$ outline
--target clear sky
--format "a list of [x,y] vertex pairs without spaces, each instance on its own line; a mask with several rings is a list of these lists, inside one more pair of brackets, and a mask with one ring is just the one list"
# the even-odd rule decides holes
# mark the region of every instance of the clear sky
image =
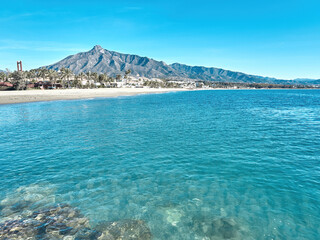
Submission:
[[218,67],[258,75],[288,79],[299,78],[313,78],[320,79],[320,0],[314,0],[203,0],[191,1],[175,0],[149,1],[135,0],[100,0],[82,1],[56,0],[52,1],[24,0],[7,1],[1,0],[0,17],[0,69],[16,69],[16,60],[22,60],[25,69],[30,69],[54,63],[69,55],[83,51],[87,51],[97,44],[109,50],[146,56],[169,63],[177,62],[192,65],[199,65],[211,67]]

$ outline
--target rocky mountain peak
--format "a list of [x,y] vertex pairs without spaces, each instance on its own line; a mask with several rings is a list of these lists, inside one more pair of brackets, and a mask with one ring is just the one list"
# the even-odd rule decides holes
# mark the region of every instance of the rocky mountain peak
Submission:
[[104,53],[105,50],[99,45],[95,45],[92,49],[91,51],[97,52]]
[[103,49],[100,45],[96,45],[92,48],[95,50],[102,50]]

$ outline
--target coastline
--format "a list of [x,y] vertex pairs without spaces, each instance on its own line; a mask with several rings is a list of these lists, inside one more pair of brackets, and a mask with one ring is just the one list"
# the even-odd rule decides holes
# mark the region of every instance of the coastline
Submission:
[[283,90],[318,90],[313,88],[303,89],[274,88],[270,89],[247,89],[243,88],[235,89],[215,88],[203,89],[169,88],[99,88],[95,89],[69,89],[47,90],[37,90],[15,91],[0,91],[0,105],[15,104],[21,103],[38,102],[64,100],[89,99],[87,98],[103,98],[125,96],[130,96],[142,94],[149,94],[162,93],[182,91],[195,91],[218,90]]
[[92,98],[108,97],[129,96],[143,94],[161,93],[181,91],[190,91],[190,89],[176,88],[164,88],[160,89],[150,88],[100,88],[96,89],[76,89],[42,90],[13,91],[0,91],[0,105],[11,104],[23,103],[34,102],[51,101],[60,100],[70,100]]

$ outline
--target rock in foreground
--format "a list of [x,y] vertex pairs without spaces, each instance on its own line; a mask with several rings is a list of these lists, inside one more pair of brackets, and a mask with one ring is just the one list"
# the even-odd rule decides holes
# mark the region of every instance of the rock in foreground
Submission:
[[68,205],[58,205],[51,208],[34,212],[28,217],[15,220],[10,220],[0,223],[0,240],[52,240],[56,240],[60,239],[67,240],[119,240],[147,240],[151,239],[151,234],[150,230],[145,222],[141,220],[127,220],[112,222],[106,222],[97,226],[97,229],[92,229],[89,224],[89,220],[82,215],[78,210],[73,208]]

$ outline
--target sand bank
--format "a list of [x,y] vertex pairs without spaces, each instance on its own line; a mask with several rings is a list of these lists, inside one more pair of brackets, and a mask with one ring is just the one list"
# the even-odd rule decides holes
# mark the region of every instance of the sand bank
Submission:
[[31,102],[61,100],[84,99],[88,98],[107,97],[128,96],[132,95],[154,93],[160,93],[178,91],[185,91],[188,89],[176,88],[166,88],[162,89],[146,88],[101,88],[97,89],[72,89],[50,90],[37,90],[15,91],[0,91],[0,104],[7,104]]

